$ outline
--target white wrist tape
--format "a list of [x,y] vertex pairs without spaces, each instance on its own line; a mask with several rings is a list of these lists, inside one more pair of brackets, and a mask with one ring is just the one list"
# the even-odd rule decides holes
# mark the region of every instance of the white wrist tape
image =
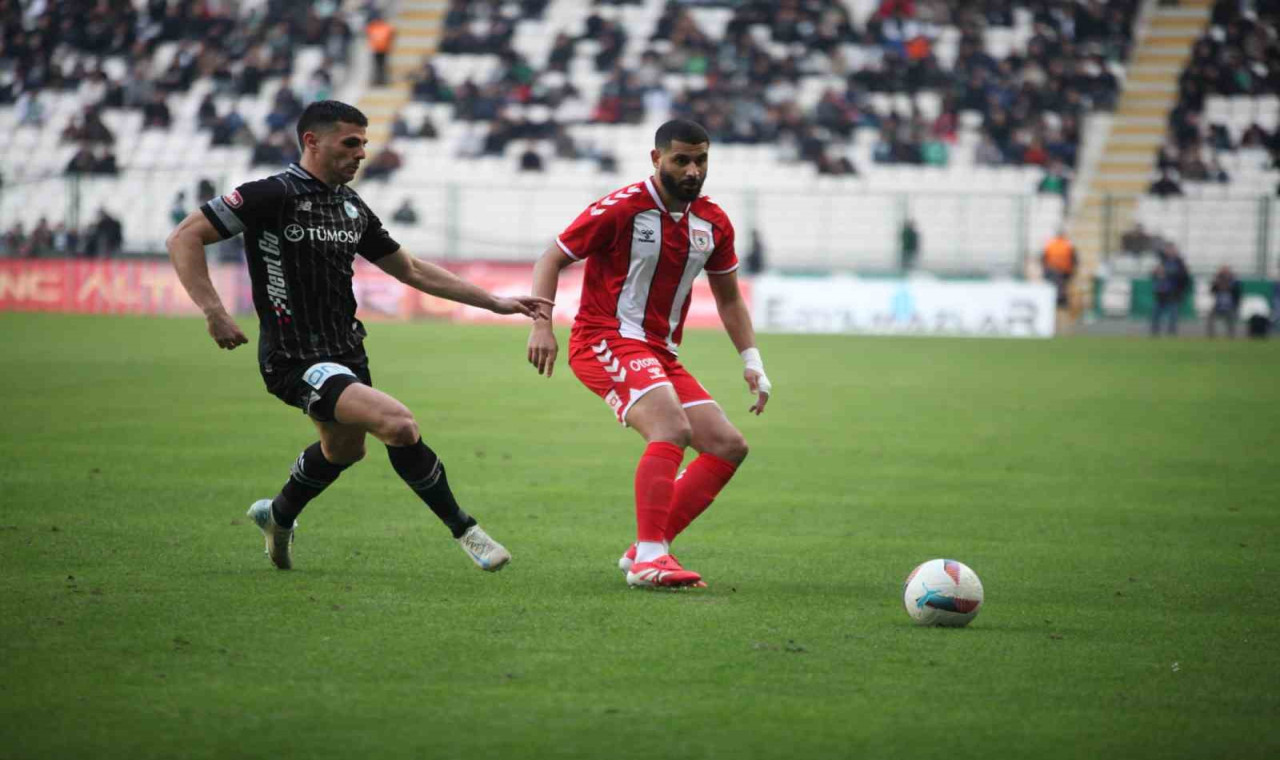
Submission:
[[759,349],[758,348],[753,347],[740,351],[740,355],[743,360],[745,369],[754,370],[762,374],[764,373],[764,367]]

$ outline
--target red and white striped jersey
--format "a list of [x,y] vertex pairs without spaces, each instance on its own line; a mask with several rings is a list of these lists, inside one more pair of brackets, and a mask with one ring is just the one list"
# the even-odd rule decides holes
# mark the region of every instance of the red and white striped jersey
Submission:
[[734,230],[726,213],[704,195],[692,202],[684,213],[667,211],[651,177],[602,198],[581,213],[557,239],[558,246],[570,259],[587,261],[579,309],[573,330],[616,329],[624,338],[639,339],[676,354],[684,323],[688,311],[693,281],[704,268],[710,274],[727,274],[739,267],[734,246]]

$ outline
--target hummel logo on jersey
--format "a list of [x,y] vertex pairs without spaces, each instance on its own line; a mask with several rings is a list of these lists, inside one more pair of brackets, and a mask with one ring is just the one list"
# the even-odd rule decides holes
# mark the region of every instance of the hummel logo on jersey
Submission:
[[646,227],[636,227],[636,233],[641,242],[648,243],[652,242],[655,238],[655,232],[653,229]]

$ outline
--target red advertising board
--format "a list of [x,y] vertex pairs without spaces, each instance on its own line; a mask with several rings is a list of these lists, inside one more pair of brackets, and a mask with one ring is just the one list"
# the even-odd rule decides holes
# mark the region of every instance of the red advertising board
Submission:
[[[34,260],[0,259],[0,311],[46,311],[50,312],[192,315],[199,314],[168,262],[149,260]],[[362,318],[431,318],[472,323],[506,323],[516,319],[426,295],[407,287],[365,260],[357,259],[353,286]],[[523,263],[447,262],[441,265],[485,289],[503,296],[528,294],[532,286],[532,265]],[[225,304],[241,314],[252,310],[250,286],[244,265],[210,265],[210,274]],[[573,266],[561,273],[555,312],[557,324],[569,324],[577,311],[582,284],[582,266]],[[695,328],[719,325],[713,297],[704,277],[698,279],[694,285],[687,326]],[[750,299],[749,282],[741,282],[745,298]]]

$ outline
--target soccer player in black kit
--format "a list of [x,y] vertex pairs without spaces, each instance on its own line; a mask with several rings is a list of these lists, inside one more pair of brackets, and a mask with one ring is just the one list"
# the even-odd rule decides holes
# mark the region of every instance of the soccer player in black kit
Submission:
[[511,559],[508,551],[490,536],[456,503],[439,457],[422,440],[412,412],[393,397],[373,387],[352,288],[353,260],[358,253],[407,285],[428,294],[506,314],[539,318],[537,305],[552,303],[536,297],[499,298],[439,267],[411,256],[388,235],[379,219],[345,183],[352,181],[365,154],[367,118],[357,108],[335,101],[320,101],[307,106],[296,127],[303,157],[284,172],[246,184],[192,212],[169,236],[166,247],[183,286],[206,316],[208,332],[220,348],[233,349],[249,341],[224,306],[209,277],[203,246],[243,233],[260,333],[258,358],[263,379],[272,394],[307,413],[319,431],[319,440],[300,453],[279,495],[253,503],[248,512],[264,533],[267,552],[276,568],[290,569],[294,522],[301,511],[348,467],[364,457],[367,433],[385,444],[394,470],[450,530],[471,559],[483,570],[497,571]]

